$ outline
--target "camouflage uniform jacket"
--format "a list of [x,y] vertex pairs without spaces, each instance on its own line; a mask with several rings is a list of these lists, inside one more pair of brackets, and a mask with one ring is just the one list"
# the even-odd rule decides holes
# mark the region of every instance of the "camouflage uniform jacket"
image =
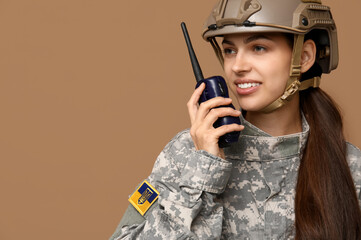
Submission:
[[[294,207],[295,188],[300,160],[308,136],[309,128],[307,122],[303,118],[303,131],[300,133],[277,137],[271,136],[244,120],[245,129],[241,133],[239,141],[231,147],[225,149],[226,160],[211,155],[204,151],[196,151],[188,130],[181,132],[171,140],[158,157],[151,174],[147,180],[160,192],[158,202],[146,213],[144,218],[130,205],[116,231],[110,239],[162,239],[166,240],[177,239],[276,239],[293,239]],[[359,197],[361,184],[361,154],[359,149],[348,143],[348,160]]]

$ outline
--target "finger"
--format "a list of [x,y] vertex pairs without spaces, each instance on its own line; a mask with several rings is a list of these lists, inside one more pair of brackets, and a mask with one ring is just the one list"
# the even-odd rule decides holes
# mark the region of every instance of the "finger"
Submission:
[[218,136],[218,139],[221,136],[226,135],[224,134],[236,131],[241,131],[245,128],[243,127],[245,126],[234,123],[235,124],[230,124],[224,125],[215,129],[214,132],[215,136]]
[[233,99],[228,98],[218,97],[214,98],[213,98],[200,104],[196,117],[195,121],[204,121],[202,120],[206,117],[210,110],[216,107],[227,105],[231,104],[232,100]]
[[210,110],[209,114],[205,117],[203,121],[204,125],[212,126],[213,127],[214,122],[216,122],[218,118],[228,116],[239,117],[241,114],[241,112],[232,108],[228,107],[223,107],[219,108],[214,108]]
[[194,123],[195,117],[197,113],[198,107],[197,105],[200,97],[205,88],[205,83],[201,83],[196,89],[193,93],[187,104],[188,111],[191,122],[192,125]]

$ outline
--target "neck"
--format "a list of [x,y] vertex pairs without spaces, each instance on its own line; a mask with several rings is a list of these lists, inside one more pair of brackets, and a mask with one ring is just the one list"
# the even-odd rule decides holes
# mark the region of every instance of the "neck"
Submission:
[[270,113],[254,112],[247,112],[245,119],[252,124],[272,136],[281,136],[301,132],[302,130],[302,124],[300,111],[299,104],[299,96],[300,95],[296,94],[289,103],[274,111]]

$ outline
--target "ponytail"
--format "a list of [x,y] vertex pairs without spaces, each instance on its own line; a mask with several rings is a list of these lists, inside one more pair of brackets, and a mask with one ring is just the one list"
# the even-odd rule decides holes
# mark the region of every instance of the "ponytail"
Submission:
[[342,119],[339,110],[331,98],[323,91],[319,88],[313,88],[300,92],[300,107],[306,118],[310,127],[310,132],[299,170],[296,188],[295,205],[295,227],[297,240],[310,239],[319,239],[336,240],[345,239],[350,240],[357,239],[361,239],[361,213],[353,181],[346,157],[346,142],[343,135]]

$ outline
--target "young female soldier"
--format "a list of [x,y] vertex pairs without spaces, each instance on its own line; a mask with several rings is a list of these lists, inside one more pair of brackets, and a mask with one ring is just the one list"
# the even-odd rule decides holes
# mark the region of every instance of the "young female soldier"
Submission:
[[[221,0],[212,11],[202,37],[211,43],[224,68],[229,88],[235,95],[242,112],[223,106],[231,104],[231,99],[217,97],[197,105],[198,100],[204,88],[204,83],[197,88],[188,103],[191,128],[180,133],[168,144],[159,156],[147,183],[142,184],[130,201],[134,203],[128,209],[112,239],[361,239],[361,216],[358,198],[361,186],[361,166],[359,149],[346,142],[343,136],[341,116],[330,97],[319,88],[321,73],[327,73],[336,68],[338,61],[336,27],[329,8],[321,4],[320,0]],[[219,136],[232,131],[242,131],[238,142],[223,150],[218,145]],[[213,124],[220,116],[240,116],[243,125],[235,124],[214,128]],[[216,41],[217,36],[222,42],[223,52]],[[146,203],[153,206],[147,210],[141,207]],[[159,200],[155,201],[156,189],[159,193]]]

